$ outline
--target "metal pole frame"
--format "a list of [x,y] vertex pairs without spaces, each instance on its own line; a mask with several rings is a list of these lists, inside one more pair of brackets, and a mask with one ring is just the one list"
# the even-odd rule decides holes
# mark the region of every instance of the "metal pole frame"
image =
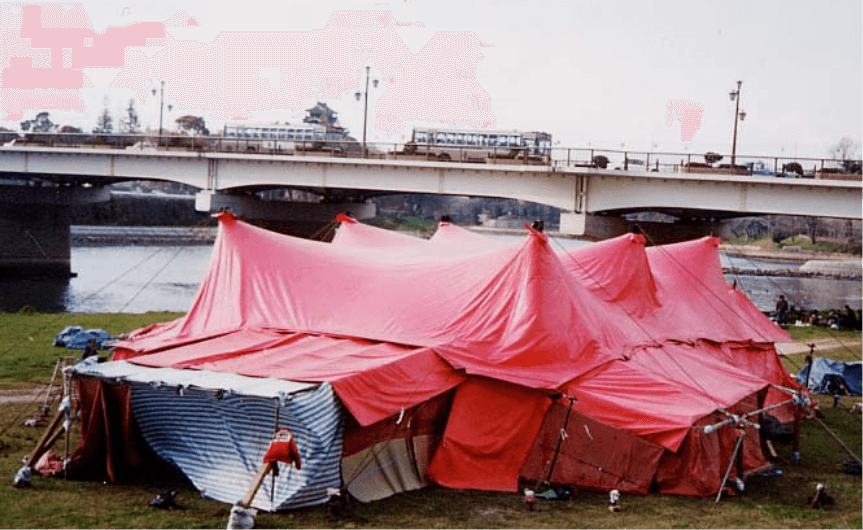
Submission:
[[735,447],[730,460],[724,476],[719,486],[719,490],[715,502],[718,504],[721,500],[723,490],[730,474],[732,468],[735,464],[737,459],[737,455],[742,445],[745,434],[743,432],[739,432]]

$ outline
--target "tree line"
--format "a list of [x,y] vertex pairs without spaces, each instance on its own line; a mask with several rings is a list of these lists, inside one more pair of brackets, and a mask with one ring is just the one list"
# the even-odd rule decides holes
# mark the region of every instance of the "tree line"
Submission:
[[[142,127],[134,99],[130,99],[122,114],[117,121],[106,106],[98,117],[95,125],[89,132],[93,134],[143,134]],[[68,125],[60,125],[53,122],[48,111],[41,111],[32,119],[22,120],[19,124],[22,132],[32,133],[86,134],[84,130],[79,127]],[[207,127],[204,118],[191,115],[184,115],[174,120],[179,133],[190,136],[208,136],[210,132]],[[0,132],[4,133],[4,141],[8,140],[9,133],[17,133],[13,130],[5,127],[0,127]]]

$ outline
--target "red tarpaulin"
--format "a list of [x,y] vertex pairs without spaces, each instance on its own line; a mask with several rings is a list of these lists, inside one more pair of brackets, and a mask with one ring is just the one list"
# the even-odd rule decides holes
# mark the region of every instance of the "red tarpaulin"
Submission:
[[[597,448],[583,438],[562,450],[560,476],[597,489],[608,487],[643,493],[654,476],[662,479],[660,491],[697,495],[716,493],[715,470],[726,465],[735,441],[726,432],[706,434],[700,427],[721,409],[755,410],[754,395],[773,403],[783,397],[769,385],[795,386],[779,362],[772,343],[789,337],[723,280],[715,237],[645,250],[643,236],[632,235],[556,253],[545,234],[534,231],[518,243],[502,244],[443,222],[430,241],[367,226],[345,217],[331,245],[267,232],[222,213],[212,259],[190,311],[182,319],[137,331],[119,345],[115,356],[145,366],[208,370],[310,382],[328,381],[361,427],[377,424],[456,388],[442,440],[428,468],[431,479],[451,487],[515,491],[521,469],[537,474],[531,451],[547,456],[550,396],[561,391],[576,397],[574,428],[594,428],[602,439],[617,440],[622,457],[603,474],[587,470],[605,458],[579,457],[573,448]],[[747,444],[747,462],[753,466],[764,463],[756,444]],[[690,479],[673,479],[672,474],[684,471],[701,475]],[[651,464],[636,470],[638,457]]]

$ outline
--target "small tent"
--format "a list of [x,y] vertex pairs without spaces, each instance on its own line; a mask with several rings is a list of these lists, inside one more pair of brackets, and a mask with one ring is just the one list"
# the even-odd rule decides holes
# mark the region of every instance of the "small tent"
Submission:
[[[135,331],[116,347],[112,362],[77,369],[94,389],[88,402],[93,414],[101,411],[99,393],[114,385],[127,387],[126,424],[133,418],[149,448],[179,467],[207,497],[236,503],[256,472],[273,430],[285,426],[295,433],[304,465],[261,489],[252,506],[273,511],[326,502],[326,488],[343,487],[360,500],[372,500],[423,486],[428,479],[446,487],[515,492],[524,480],[645,494],[650,491],[688,495],[715,495],[735,445],[738,430],[719,427],[734,420],[745,435],[741,460],[731,477],[766,465],[756,429],[742,421],[768,407],[773,415],[791,417],[791,394],[802,388],[785,372],[772,345],[789,337],[723,280],[715,237],[645,250],[643,237],[633,234],[569,251],[557,250],[545,234],[532,230],[522,241],[504,245],[443,222],[432,239],[424,240],[371,227],[343,216],[332,244],[303,240],[268,232],[221,213],[211,262],[190,310],[183,318]],[[112,426],[93,423],[93,439],[105,439]]]

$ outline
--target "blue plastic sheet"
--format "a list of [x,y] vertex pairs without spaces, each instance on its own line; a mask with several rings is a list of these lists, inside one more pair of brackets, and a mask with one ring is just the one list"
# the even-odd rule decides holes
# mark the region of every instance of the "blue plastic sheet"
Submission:
[[849,395],[860,396],[861,392],[861,361],[851,362],[836,361],[828,358],[814,358],[812,362],[811,373],[807,364],[796,377],[797,382],[805,385],[808,377],[808,387],[811,392],[822,394],[833,394],[830,383],[832,379],[841,381],[847,389]]
[[54,338],[53,346],[65,347],[69,349],[84,350],[91,339],[96,339],[100,350],[107,349],[108,344],[118,340],[102,329],[90,329],[86,330],[79,326],[67,326]]

